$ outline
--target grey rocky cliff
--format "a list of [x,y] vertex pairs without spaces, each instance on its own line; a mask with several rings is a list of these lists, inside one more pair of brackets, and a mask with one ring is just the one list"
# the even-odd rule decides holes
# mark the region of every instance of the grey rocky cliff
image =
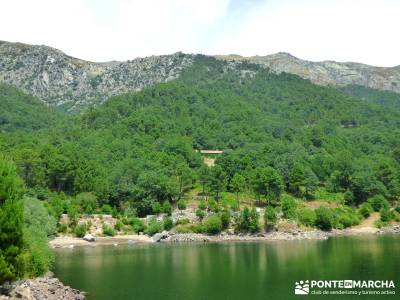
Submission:
[[194,56],[180,53],[176,53],[171,55],[155,56],[140,58],[123,62],[94,63],[71,57],[56,49],[45,46],[36,46],[19,43],[12,43],[0,41],[0,81],[17,87],[30,94],[37,96],[47,104],[55,106],[62,106],[69,110],[75,110],[95,104],[100,104],[111,96],[133,91],[137,91],[154,84],[171,80],[177,78],[184,69],[191,65]]
[[359,85],[375,89],[392,91],[400,93],[400,66],[394,67],[376,67],[363,64],[348,62],[343,63],[339,62],[331,61],[314,62],[299,59],[287,53],[281,53],[265,56],[260,56],[244,57],[237,55],[224,55],[216,56],[217,58],[232,61],[248,61],[265,66],[275,73],[280,73],[284,72],[294,74],[311,81],[316,84],[330,86],[334,86]]
[[[148,86],[167,81],[177,78],[185,69],[191,66],[195,56],[181,53],[177,53],[170,55],[154,56],[121,62],[116,61],[103,63],[90,62],[71,57],[56,49],[45,46],[38,46],[0,41],[0,82],[16,86],[29,94],[36,96],[49,105],[56,106],[71,111],[76,111],[94,105],[101,104],[111,96],[133,91],[138,91]],[[278,53],[273,55],[265,56],[244,57],[236,55],[215,56],[220,59],[231,61],[227,68],[235,71],[235,61],[248,61],[262,65],[274,72],[279,73],[283,72],[295,74],[320,85],[342,86],[351,85],[358,85],[383,90],[388,90],[400,93],[400,66],[391,68],[377,67],[355,63],[341,63],[332,61],[314,62],[299,59],[287,53]],[[252,75],[252,71],[248,71],[245,75]]]

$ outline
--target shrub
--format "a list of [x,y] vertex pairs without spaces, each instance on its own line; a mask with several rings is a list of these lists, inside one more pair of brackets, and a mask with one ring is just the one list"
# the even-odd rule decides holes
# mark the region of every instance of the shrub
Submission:
[[85,236],[87,229],[86,225],[84,224],[80,224],[75,227],[74,232],[75,236],[81,238]]
[[211,210],[212,211],[216,213],[219,211],[219,207],[217,202],[214,200],[209,200],[209,207]]
[[203,210],[205,210],[207,208],[206,204],[204,200],[201,200],[198,206],[198,209]]
[[220,215],[219,214],[222,224],[222,228],[225,229],[229,227],[231,218],[231,214],[230,214],[229,210],[225,210],[221,212]]
[[81,193],[76,196],[76,201],[77,203],[82,209],[85,214],[93,214],[97,208],[97,198],[94,194],[86,192],[82,193]]
[[396,208],[395,209],[396,212],[400,214],[400,204],[397,204]]
[[185,210],[187,206],[186,201],[184,199],[180,199],[177,204],[179,210]]
[[114,226],[114,229],[117,231],[121,231],[123,227],[124,224],[123,224],[121,220],[117,220]]
[[24,268],[25,274],[29,277],[34,277],[39,276],[43,274],[51,268],[54,262],[54,253],[49,249],[48,244],[48,240],[45,231],[36,229],[32,227],[30,228],[24,228],[24,239],[27,250],[24,256]]
[[75,227],[76,226],[79,215],[77,206],[75,205],[70,203],[68,206],[67,211],[71,227]]
[[176,225],[182,225],[190,223],[190,220],[186,218],[182,218],[184,219],[180,219],[176,221]]
[[201,221],[205,216],[205,212],[202,210],[198,208],[196,211],[196,215]]
[[303,209],[299,209],[297,215],[298,215],[298,219],[301,224],[305,226],[311,227],[315,226],[316,218],[317,218],[316,215],[315,211],[313,209],[305,208],[301,208]]
[[368,201],[371,205],[374,211],[380,211],[381,209],[385,207],[388,208],[389,206],[389,204],[387,200],[381,195],[377,195],[368,199]]
[[255,207],[254,206],[250,211],[248,207],[245,207],[236,223],[236,231],[245,232],[254,232],[252,233],[259,231],[259,215],[257,212]]
[[102,214],[111,215],[112,215],[113,211],[112,207],[110,205],[106,204],[104,204],[101,208],[101,210]]
[[253,207],[250,212],[250,224],[249,231],[253,233],[258,232],[260,228],[259,223],[259,214],[256,209],[257,208]]
[[175,232],[180,233],[202,233],[203,231],[203,226],[200,224],[188,223],[190,224],[183,224],[177,225],[174,229]]
[[344,200],[346,205],[352,205],[354,202],[354,195],[352,191],[348,190],[344,193]]
[[369,202],[365,202],[360,206],[359,210],[359,212],[364,218],[368,218],[373,211],[373,208]]
[[315,224],[317,227],[323,230],[331,230],[333,226],[334,220],[334,216],[332,210],[328,209],[330,208],[320,207],[315,210],[316,217]]
[[385,207],[382,207],[380,211],[380,220],[383,222],[389,222],[395,218],[394,214],[389,208]]
[[106,236],[114,236],[116,235],[116,231],[112,228],[104,224],[103,227],[103,234]]
[[203,223],[204,231],[207,233],[212,234],[216,234],[222,231],[222,222],[220,217],[216,215],[212,215],[204,220]]
[[336,220],[336,222],[334,222],[334,227],[341,229],[344,228],[350,227],[354,225],[356,225],[360,223],[360,215],[353,208],[349,207],[344,207],[346,208],[339,208],[335,209],[335,213],[334,216]]
[[265,208],[264,215],[264,219],[265,229],[268,230],[272,229],[276,224],[277,222],[277,215],[276,210],[271,206],[269,206]]
[[166,215],[170,216],[172,212],[172,207],[169,201],[165,201],[163,204],[162,208],[162,212],[168,214]]
[[61,233],[65,233],[63,234],[67,233],[68,227],[66,224],[59,224],[58,227],[58,232]]
[[129,224],[131,225],[132,229],[135,233],[144,232],[146,228],[145,223],[140,219],[136,217],[134,217],[130,219]]
[[161,221],[157,221],[157,219],[155,218],[151,218],[149,222],[145,231],[148,235],[152,236],[157,233],[161,232],[163,229],[163,224]]
[[153,214],[157,214],[161,213],[162,209],[162,207],[160,203],[160,202],[157,201],[153,203],[152,206],[152,210]]
[[164,230],[168,230],[168,231],[172,229],[174,224],[173,225],[173,220],[169,217],[165,217],[167,218],[164,218],[163,222],[163,226]]
[[283,217],[287,219],[296,219],[296,214],[297,204],[295,199],[289,196],[285,196],[282,200],[282,207]]
[[46,236],[50,237],[56,234],[57,228],[57,222],[55,218],[51,215],[50,215],[48,211],[43,204],[43,202],[34,198],[25,198],[23,202],[24,206],[24,222],[27,227],[32,227],[39,230],[45,232]]

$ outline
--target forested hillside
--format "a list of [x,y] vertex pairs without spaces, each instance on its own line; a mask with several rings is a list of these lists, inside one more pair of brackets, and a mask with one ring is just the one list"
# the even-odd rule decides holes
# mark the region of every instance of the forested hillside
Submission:
[[19,129],[31,131],[43,128],[48,128],[55,123],[55,121],[61,117],[61,114],[55,110],[47,107],[38,99],[28,95],[13,87],[2,84],[0,84],[0,131],[13,131]]
[[[244,189],[251,191],[260,168],[269,168],[282,182],[286,192],[301,198],[311,199],[319,186],[331,191],[345,193],[348,204],[360,204],[375,195],[380,195],[393,202],[400,194],[399,174],[400,150],[400,113],[396,103],[364,100],[358,97],[349,96],[338,90],[315,85],[294,75],[284,74],[276,75],[259,66],[243,62],[229,63],[198,55],[190,68],[183,72],[179,79],[147,88],[140,92],[113,97],[103,105],[80,114],[60,119],[55,126],[50,126],[46,108],[34,109],[33,122],[23,116],[24,124],[15,117],[12,108],[3,112],[3,119],[16,119],[14,127],[24,127],[25,131],[6,132],[1,135],[1,151],[14,160],[27,187],[39,197],[46,198],[47,190],[72,196],[85,192],[92,192],[97,200],[94,206],[109,204],[119,209],[133,208],[141,215],[151,213],[154,202],[176,201],[202,178],[202,158],[194,149],[224,149],[224,154],[216,160],[217,166],[210,171],[216,173],[206,187],[215,195],[224,190],[232,190],[232,179],[236,174],[244,177]],[[49,125],[46,130],[34,131],[42,123]],[[257,196],[268,198],[268,190]],[[7,93],[7,87],[1,86],[2,94]]]

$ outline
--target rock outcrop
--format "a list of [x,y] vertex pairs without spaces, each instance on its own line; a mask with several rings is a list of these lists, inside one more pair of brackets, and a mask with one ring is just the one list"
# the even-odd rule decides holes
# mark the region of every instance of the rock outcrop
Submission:
[[101,104],[111,96],[121,94],[130,91],[136,91],[157,83],[164,82],[177,78],[184,69],[192,64],[193,56],[180,53],[169,55],[147,57],[121,62],[94,63],[71,57],[56,49],[45,46],[38,46],[0,41],[0,82],[16,86],[29,94],[36,96],[49,105],[58,106],[70,111],[75,111],[92,105]]
[[[138,91],[148,86],[175,79],[187,68],[192,65],[195,55],[176,53],[171,55],[153,56],[131,60],[123,62],[116,61],[101,63],[90,62],[68,56],[59,50],[50,47],[0,41],[0,82],[13,85],[27,93],[36,96],[49,105],[56,106],[68,111],[76,111],[94,105],[101,104],[111,96],[133,91]],[[371,66],[352,62],[344,63],[331,61],[313,62],[299,59],[287,53],[278,53],[273,55],[263,56],[244,57],[236,55],[216,56],[217,58],[229,61],[248,61],[264,66],[277,73],[291,73],[310,80],[316,84],[333,86],[360,85],[370,88],[400,92],[400,66],[389,68]],[[232,63],[227,67],[236,70],[236,64]],[[249,75],[254,75],[249,71],[242,71]]]
[[237,55],[224,55],[216,56],[217,58],[229,61],[249,61],[264,66],[274,72],[279,73],[285,72],[297,75],[303,78],[308,79],[314,83],[319,85],[340,87],[348,85],[359,85],[375,89],[392,91],[400,93],[400,66],[394,67],[377,67],[358,63],[348,62],[340,63],[342,62],[329,61],[315,62],[302,60],[287,53],[278,53],[273,55],[263,56],[244,57]]
[[81,292],[68,286],[64,286],[57,278],[53,278],[53,274],[50,273],[44,277],[34,278],[36,279],[23,280],[12,284],[7,291],[0,295],[0,300],[13,300],[17,299],[24,300],[34,300],[53,299],[76,300],[82,300],[86,299],[85,295]]

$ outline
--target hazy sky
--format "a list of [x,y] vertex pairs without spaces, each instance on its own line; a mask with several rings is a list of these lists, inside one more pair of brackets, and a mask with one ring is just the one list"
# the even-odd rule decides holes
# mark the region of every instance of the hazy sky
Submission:
[[322,60],[353,61],[382,66],[391,66],[400,65],[400,0],[395,0],[0,0],[0,40],[48,45],[59,49],[70,55],[92,61],[126,60],[141,56],[165,54],[181,51],[189,53],[219,54],[264,55],[284,51],[304,59],[317,61]]

